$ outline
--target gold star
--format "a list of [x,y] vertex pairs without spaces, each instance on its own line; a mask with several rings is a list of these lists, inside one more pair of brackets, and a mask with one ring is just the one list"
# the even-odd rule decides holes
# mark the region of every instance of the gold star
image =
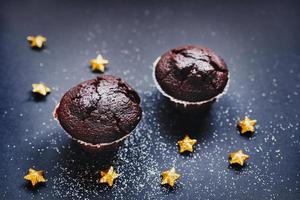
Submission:
[[47,87],[44,83],[40,83],[38,84],[32,84],[32,89],[33,87],[32,92],[34,93],[38,93],[44,96],[46,96],[48,92],[49,93],[51,91],[49,87]]
[[240,121],[238,124],[238,125],[241,129],[241,134],[243,134],[247,132],[249,132],[253,133],[255,131],[254,126],[255,126],[257,121],[255,120],[253,120],[249,118],[247,116],[243,119],[245,120]]
[[93,71],[97,71],[104,72],[105,70],[105,65],[109,63],[109,61],[103,58],[102,55],[99,54],[97,57],[97,58],[91,60],[90,63]]
[[161,175],[162,177],[161,185],[163,185],[167,184],[171,186],[172,187],[173,187],[176,181],[176,180],[180,178],[180,174],[177,174],[174,167],[173,168],[169,169],[171,170],[163,171]]
[[99,181],[101,183],[106,183],[111,187],[113,185],[114,179],[115,179],[120,175],[116,173],[116,170],[115,172],[112,166],[108,169],[110,170],[104,171],[99,172],[101,173],[101,177]]
[[230,164],[240,164],[238,165],[243,166],[245,161],[249,159],[249,156],[245,154],[244,154],[242,150],[238,150],[238,151],[230,153],[229,156],[230,161],[229,159]]
[[31,44],[31,47],[42,48],[42,47],[46,41],[47,39],[47,38],[40,35],[39,35],[35,37],[33,36],[28,36],[27,39]]
[[193,146],[197,141],[196,139],[192,139],[187,135],[185,135],[184,139],[183,139],[179,141],[178,140],[179,149],[180,147],[179,152],[182,153],[186,151],[193,152]]
[[46,182],[46,181],[44,177],[44,171],[41,171],[35,170],[31,168],[28,171],[28,173],[25,177],[24,175],[24,179],[31,181],[32,186],[34,187],[37,183],[42,182]]

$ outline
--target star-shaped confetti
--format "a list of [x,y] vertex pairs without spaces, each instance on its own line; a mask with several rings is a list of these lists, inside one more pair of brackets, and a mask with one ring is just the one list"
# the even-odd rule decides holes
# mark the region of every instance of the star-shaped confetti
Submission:
[[245,161],[249,159],[249,156],[245,154],[244,154],[242,150],[238,150],[238,151],[230,153],[229,156],[229,163],[232,164],[240,164],[238,165],[243,166]]
[[27,39],[30,43],[31,45],[31,47],[36,48],[42,48],[44,45],[47,39],[46,37],[39,35],[35,36],[37,37],[32,36],[28,36]]
[[180,178],[180,174],[177,174],[174,167],[173,168],[169,169],[171,170],[163,171],[161,175],[162,177],[161,185],[163,185],[167,184],[171,186],[172,187],[173,187],[176,181],[176,180]]
[[31,181],[31,183],[33,187],[38,183],[42,182],[46,182],[45,178],[44,177],[44,171],[40,170],[35,170],[31,168],[28,171],[28,173],[25,177],[24,175],[24,179]]
[[110,187],[113,186],[114,179],[115,179],[120,175],[116,173],[116,170],[115,172],[112,166],[106,171],[101,171],[100,174],[101,172],[101,177],[99,181],[101,183],[107,183]]
[[32,91],[33,93],[37,93],[41,95],[46,96],[47,94],[47,93],[51,92],[51,89],[48,87],[43,83],[39,83],[37,84],[32,84]]
[[244,120],[238,122],[238,126],[240,127],[241,134],[245,134],[245,133],[249,132],[253,133],[255,131],[254,126],[255,126],[257,121],[255,120],[253,120],[249,118],[246,116],[244,119]]
[[99,54],[96,58],[91,60],[90,63],[93,71],[97,71],[104,72],[105,70],[105,65],[109,63],[109,61],[103,58],[102,55]]
[[185,136],[182,140],[178,141],[179,148],[179,152],[182,153],[186,151],[193,152],[193,147],[197,141],[196,139],[192,139],[187,135],[185,135]]

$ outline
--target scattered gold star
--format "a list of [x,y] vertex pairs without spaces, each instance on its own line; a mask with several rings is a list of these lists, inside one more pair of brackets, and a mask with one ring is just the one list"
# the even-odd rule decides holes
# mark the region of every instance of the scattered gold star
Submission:
[[238,151],[230,153],[229,156],[230,161],[229,159],[230,164],[240,164],[238,165],[243,166],[245,161],[249,159],[249,156],[245,154],[244,154],[242,150],[238,150]]
[[184,139],[183,139],[179,141],[178,140],[179,149],[180,147],[179,152],[182,153],[186,151],[193,152],[193,146],[197,141],[196,139],[192,139],[187,135],[185,135]]
[[25,177],[24,175],[24,179],[31,181],[32,186],[34,187],[37,183],[42,182],[46,182],[46,181],[44,177],[44,171],[41,171],[35,170],[31,168],[28,171],[28,173]]
[[255,126],[257,121],[255,120],[253,120],[249,118],[247,116],[243,119],[245,120],[240,121],[238,124],[238,125],[241,129],[241,134],[243,134],[247,132],[249,132],[253,133],[255,131],[254,126]]
[[103,58],[102,55],[99,54],[97,57],[97,58],[91,60],[90,63],[93,71],[97,71],[104,72],[105,70],[105,65],[109,63],[109,61]]
[[110,170],[104,171],[99,172],[101,173],[101,177],[99,181],[101,183],[106,183],[111,187],[113,185],[114,179],[115,179],[120,175],[116,173],[116,170],[115,172],[112,166],[108,169]]
[[47,38],[40,35],[39,35],[35,37],[33,36],[28,36],[27,39],[31,44],[31,47],[42,48],[42,47],[46,41],[47,39]]
[[32,89],[33,87],[32,91],[33,93],[37,93],[42,95],[45,96],[51,91],[49,87],[47,87],[44,83],[40,83],[38,84],[32,84]]
[[162,178],[161,185],[163,185],[167,184],[171,186],[172,187],[173,187],[176,181],[176,180],[180,178],[180,174],[177,174],[174,167],[169,170],[162,172],[162,175],[161,173]]

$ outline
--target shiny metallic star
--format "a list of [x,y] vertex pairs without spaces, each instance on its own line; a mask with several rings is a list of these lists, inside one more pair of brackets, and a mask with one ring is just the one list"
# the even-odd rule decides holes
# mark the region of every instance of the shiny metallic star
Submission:
[[24,175],[24,179],[31,181],[31,183],[33,187],[38,183],[42,182],[46,182],[45,178],[44,177],[44,171],[40,170],[39,172],[39,170],[35,170],[31,168],[28,171],[28,173],[25,177]]
[[105,70],[105,65],[109,63],[109,61],[103,58],[102,55],[99,54],[97,57],[97,58],[91,60],[90,63],[93,71],[97,71],[104,72]]
[[46,96],[47,94],[47,93],[51,92],[51,89],[48,87],[43,83],[39,83],[37,84],[32,84],[32,92],[35,93],[42,94],[40,95]]
[[35,37],[33,36],[28,36],[27,39],[31,44],[31,47],[36,48],[42,48],[47,39],[47,38],[40,35],[39,35]]
[[179,152],[182,153],[186,151],[193,152],[193,144],[194,146],[197,141],[196,139],[192,139],[187,135],[185,135],[185,136],[182,140],[178,141],[179,148]]
[[238,151],[230,153],[229,156],[229,160],[230,158],[229,163],[232,164],[240,164],[238,165],[243,166],[245,161],[249,159],[249,156],[245,154],[244,154],[242,150],[238,150]]
[[238,126],[239,126],[241,130],[241,134],[243,134],[249,132],[253,133],[255,131],[254,126],[255,126],[257,121],[255,120],[253,120],[249,118],[246,116],[243,121],[238,122]]
[[180,178],[180,174],[177,174],[174,167],[173,168],[169,169],[171,170],[163,171],[161,175],[162,177],[161,185],[163,185],[167,184],[171,186],[172,187],[173,187],[176,181],[176,180]]
[[112,166],[106,171],[101,171],[100,174],[101,172],[101,177],[99,181],[101,183],[107,183],[110,187],[113,186],[114,179],[115,179],[120,175],[116,173],[116,170],[115,172]]

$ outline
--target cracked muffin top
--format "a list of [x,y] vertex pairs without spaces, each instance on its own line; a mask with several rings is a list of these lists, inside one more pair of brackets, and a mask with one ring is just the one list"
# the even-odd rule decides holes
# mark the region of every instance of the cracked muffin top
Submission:
[[158,83],[163,90],[169,95],[179,100],[194,102],[202,101],[210,99],[222,93],[228,81],[228,69],[223,59],[209,48],[191,45],[187,45],[181,47],[175,48],[163,54],[155,67],[155,76]]
[[109,75],[105,75],[86,81],[72,88],[64,94],[56,111],[56,115],[61,125],[69,135],[76,139],[84,142],[93,144],[110,143],[122,138],[131,132],[136,126],[140,120],[142,113],[140,105],[140,99],[136,91],[120,78]]

